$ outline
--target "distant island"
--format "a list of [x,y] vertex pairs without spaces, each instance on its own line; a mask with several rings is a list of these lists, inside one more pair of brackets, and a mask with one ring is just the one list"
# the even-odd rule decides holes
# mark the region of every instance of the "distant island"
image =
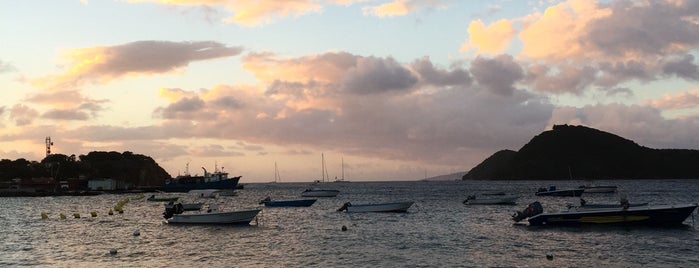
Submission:
[[497,152],[472,169],[463,176],[463,180],[475,179],[482,180],[563,180],[567,179],[578,180],[611,179],[692,179],[699,178],[699,150],[679,149],[654,149],[641,146],[632,141],[613,134],[584,126],[554,125],[553,129],[537,135],[518,151],[502,150]]
[[48,195],[64,193],[74,193],[97,189],[102,190],[121,190],[156,189],[164,184],[165,180],[172,177],[150,157],[126,151],[122,153],[114,152],[95,151],[76,157],[75,155],[51,154],[39,162],[26,160],[22,158],[14,160],[4,159],[0,160],[0,190],[5,196],[14,194],[19,195]]

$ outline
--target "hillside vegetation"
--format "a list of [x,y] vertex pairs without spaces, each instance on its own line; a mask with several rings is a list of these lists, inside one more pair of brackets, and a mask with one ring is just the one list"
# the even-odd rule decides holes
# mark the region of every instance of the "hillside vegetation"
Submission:
[[536,136],[518,151],[504,150],[495,153],[464,175],[462,179],[490,179],[494,180],[535,179],[645,179],[676,179],[699,178],[699,150],[675,149],[654,149],[641,146],[632,141],[604,131],[582,126],[556,125],[552,130],[544,132]]

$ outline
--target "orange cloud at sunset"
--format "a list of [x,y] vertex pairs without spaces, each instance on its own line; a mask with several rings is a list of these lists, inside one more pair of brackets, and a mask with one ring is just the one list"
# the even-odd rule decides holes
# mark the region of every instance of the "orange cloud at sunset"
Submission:
[[598,50],[591,46],[580,38],[587,34],[587,27],[590,22],[611,15],[611,10],[607,8],[600,8],[595,1],[583,0],[569,0],[569,1],[547,8],[543,14],[533,16],[524,22],[523,28],[519,35],[523,45],[521,55],[531,58],[553,61],[559,61],[569,59],[583,59],[587,57],[592,57],[599,56]]
[[373,7],[367,7],[363,9],[364,14],[369,15],[374,15],[378,17],[384,17],[404,15],[410,12],[414,7],[409,6],[406,0],[395,0],[395,1],[383,4]]
[[474,49],[480,52],[484,52],[492,54],[502,53],[506,49],[516,32],[513,28],[512,22],[507,20],[500,20],[486,27],[481,20],[475,20],[470,23],[468,28],[469,40],[467,44],[463,44],[460,51],[466,51]]

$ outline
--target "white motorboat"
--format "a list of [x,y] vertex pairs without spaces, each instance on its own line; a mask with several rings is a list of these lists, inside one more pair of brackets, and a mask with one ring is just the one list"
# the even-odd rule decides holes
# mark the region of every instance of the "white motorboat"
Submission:
[[184,210],[180,204],[176,204],[173,209],[166,209],[164,216],[168,224],[242,224],[240,225],[249,224],[254,219],[261,210],[262,209],[254,209],[222,212],[218,210],[215,205],[210,205],[208,210],[206,212],[196,213],[183,213]]
[[590,186],[584,185],[579,188],[584,189],[584,193],[614,193],[616,192],[618,187],[613,185],[609,186]]
[[355,205],[348,202],[346,203],[340,208],[336,211],[347,211],[348,213],[365,212],[406,212],[415,202],[409,201],[407,202],[379,203],[371,204],[365,204]]
[[484,196],[476,197],[475,195],[471,195],[466,198],[462,203],[465,205],[515,205],[517,200],[520,196],[510,195],[504,195],[500,196],[498,195],[488,196]]

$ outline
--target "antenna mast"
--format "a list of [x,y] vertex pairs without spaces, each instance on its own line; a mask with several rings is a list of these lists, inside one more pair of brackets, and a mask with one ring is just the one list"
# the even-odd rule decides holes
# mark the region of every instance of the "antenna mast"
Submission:
[[51,156],[51,148],[50,148],[53,143],[51,140],[50,136],[48,136],[45,138],[46,150],[46,156],[47,158],[50,154]]

